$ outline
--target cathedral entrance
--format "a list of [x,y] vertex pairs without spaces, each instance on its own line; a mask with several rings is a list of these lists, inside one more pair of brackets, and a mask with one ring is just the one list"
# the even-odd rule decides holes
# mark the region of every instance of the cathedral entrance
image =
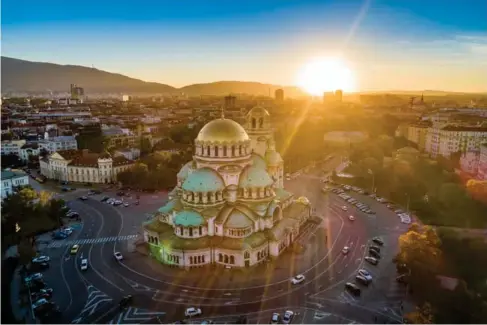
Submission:
[[245,267],[250,267],[250,262],[247,258],[247,260],[245,260]]

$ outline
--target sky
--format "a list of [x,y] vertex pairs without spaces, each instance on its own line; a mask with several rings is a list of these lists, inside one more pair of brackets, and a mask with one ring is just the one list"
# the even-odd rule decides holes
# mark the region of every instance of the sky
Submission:
[[296,85],[300,74],[310,61],[317,57],[338,57],[352,73],[356,91],[387,90],[404,90],[487,91],[487,0],[244,0],[240,1],[206,0],[117,0],[86,0],[82,1],[48,0],[3,0],[2,5],[2,55],[27,60],[88,66],[145,80],[159,82],[178,87],[190,84],[227,80],[253,81],[283,85]]

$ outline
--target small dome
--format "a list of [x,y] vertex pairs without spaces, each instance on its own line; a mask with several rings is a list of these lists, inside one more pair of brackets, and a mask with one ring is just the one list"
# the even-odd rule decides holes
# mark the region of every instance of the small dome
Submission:
[[236,208],[230,213],[230,214],[227,218],[227,219],[224,225],[227,228],[239,229],[251,227],[253,226],[253,221],[243,212]]
[[248,113],[248,115],[259,115],[270,116],[269,112],[264,108],[259,106],[252,108]]
[[282,157],[281,156],[277,151],[273,150],[274,151],[267,151],[265,157],[265,159],[268,165],[272,166],[276,166],[282,163],[283,161]]
[[257,167],[262,169],[266,169],[266,161],[258,154],[254,152],[251,157],[252,159],[253,164],[252,165],[253,167]]
[[200,214],[192,210],[183,210],[175,215],[174,219],[174,223],[176,226],[191,227],[196,227],[200,226],[204,224],[205,220]]
[[256,187],[266,187],[271,186],[274,182],[265,169],[258,166],[247,166],[243,171],[240,176],[239,183],[239,187],[247,188]]
[[186,163],[177,174],[177,178],[182,179],[186,179],[190,173],[191,174],[193,171],[193,161],[189,161],[191,162]]
[[210,168],[205,167],[194,171],[189,175],[182,185],[182,189],[186,191],[197,192],[214,192],[223,190],[225,188],[225,184],[222,178],[217,172]]
[[250,139],[244,128],[238,123],[230,119],[225,119],[223,118],[214,120],[206,124],[200,131],[195,141],[208,142],[221,142],[236,143],[246,141]]

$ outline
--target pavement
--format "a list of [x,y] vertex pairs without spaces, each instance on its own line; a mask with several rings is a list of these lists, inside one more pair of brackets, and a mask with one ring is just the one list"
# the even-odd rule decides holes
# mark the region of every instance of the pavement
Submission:
[[[341,164],[340,157],[336,157],[313,171],[286,182],[285,187],[297,195],[308,197],[322,223],[309,225],[301,241],[306,246],[301,254],[287,253],[269,266],[264,265],[248,271],[207,268],[184,271],[167,267],[134,251],[134,244],[141,236],[141,223],[167,200],[167,193],[141,194],[140,205],[114,207],[99,201],[103,195],[115,196],[115,192],[105,192],[101,195],[92,196],[86,201],[77,200],[87,189],[61,194],[71,202],[67,204],[81,215],[82,222],[68,239],[56,242],[47,242],[39,249],[52,258],[51,269],[45,272],[46,283],[55,290],[53,298],[63,312],[63,323],[116,323],[173,322],[183,318],[185,308],[192,306],[202,308],[205,319],[214,318],[216,322],[224,322],[244,314],[257,323],[267,322],[274,311],[284,313],[287,308],[299,313],[294,322],[307,323],[371,323],[376,319],[391,322],[400,322],[400,313],[397,309],[405,294],[395,283],[395,268],[391,260],[398,250],[397,237],[408,227],[399,223],[397,217],[383,205],[368,197],[355,193],[351,193],[376,211],[377,215],[366,215],[350,206],[347,213],[340,208],[345,204],[337,195],[321,193],[321,176]],[[343,292],[344,283],[353,280],[358,269],[365,267],[374,276],[373,284],[363,290],[360,299]],[[381,236],[385,242],[379,266],[364,265],[364,258],[368,244],[373,236]],[[125,310],[119,310],[118,301],[127,294],[134,295],[134,304]],[[306,281],[299,285],[291,285],[289,278],[300,273],[306,275]],[[89,270],[82,272],[78,266],[82,258],[88,258]],[[82,246],[76,255],[69,255],[70,246],[75,243]],[[125,259],[120,263],[112,257],[115,251],[121,251]],[[345,245],[352,248],[347,256],[340,252]],[[357,218],[353,223],[347,219],[351,213]],[[132,203],[133,198],[123,198]]]

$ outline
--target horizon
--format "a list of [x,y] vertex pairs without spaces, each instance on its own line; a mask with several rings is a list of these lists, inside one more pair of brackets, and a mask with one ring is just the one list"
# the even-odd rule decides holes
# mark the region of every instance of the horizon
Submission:
[[[487,21],[482,20],[482,13],[487,11],[487,2],[475,0],[467,7],[457,0],[450,1],[447,6],[438,0],[432,0],[425,4],[418,1],[396,1],[393,7],[382,0],[370,1],[288,1],[284,3],[273,0],[262,3],[250,0],[244,4],[224,4],[218,0],[203,4],[195,1],[178,4],[162,1],[155,3],[144,1],[133,4],[117,4],[116,11],[110,1],[100,5],[90,0],[76,10],[66,10],[58,0],[40,3],[27,0],[17,3],[4,3],[2,19],[3,38],[2,56],[37,62],[90,67],[150,82],[157,82],[179,88],[193,84],[227,81],[253,82],[303,88],[299,76],[315,57],[338,58],[351,77],[343,87],[333,84],[325,87],[349,88],[347,92],[418,91],[426,90],[452,92],[485,93],[487,89]],[[322,78],[313,82],[323,83]]]

